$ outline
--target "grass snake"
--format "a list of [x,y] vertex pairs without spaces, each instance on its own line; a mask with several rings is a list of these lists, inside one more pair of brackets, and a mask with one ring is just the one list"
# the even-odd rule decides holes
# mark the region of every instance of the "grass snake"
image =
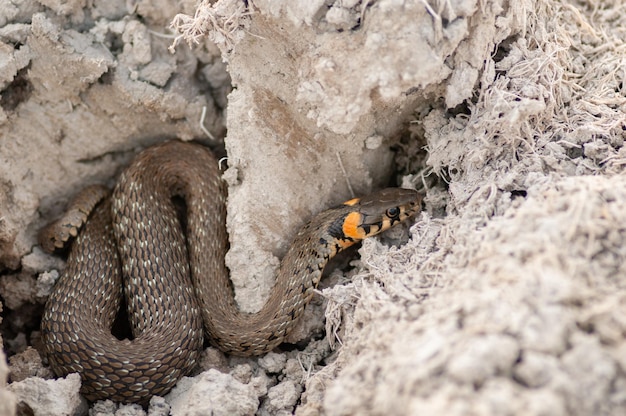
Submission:
[[[226,228],[226,194],[216,160],[208,149],[196,144],[171,141],[144,150],[121,175],[111,195],[105,187],[91,186],[79,194],[64,216],[40,232],[41,247],[49,251],[62,247],[71,237],[77,237],[71,247],[65,270],[47,301],[42,322],[42,336],[51,367],[59,377],[76,371],[81,374],[83,395],[90,400],[109,399],[120,402],[146,403],[154,395],[164,395],[196,365],[203,343],[203,332],[211,344],[229,354],[249,356],[263,354],[278,346],[296,324],[320,279],[325,265],[336,253],[367,237],[374,235],[412,216],[420,210],[421,197],[416,191],[397,188],[389,188],[320,213],[301,228],[281,262],[274,287],[263,308],[254,314],[240,312],[236,304],[224,259],[228,244]],[[133,339],[117,339],[110,331],[122,304],[126,304]],[[173,197],[182,197],[186,214],[181,222]]]

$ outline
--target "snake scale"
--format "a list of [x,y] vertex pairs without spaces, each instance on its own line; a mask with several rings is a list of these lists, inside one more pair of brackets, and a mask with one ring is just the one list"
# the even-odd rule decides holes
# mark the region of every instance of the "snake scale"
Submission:
[[[228,245],[225,204],[226,194],[216,160],[208,149],[198,144],[171,141],[144,150],[121,175],[111,195],[104,187],[90,187],[79,195],[63,217],[41,231],[40,243],[49,251],[59,248],[71,237],[77,237],[72,245],[65,270],[48,300],[42,321],[42,336],[51,367],[59,377],[75,371],[81,374],[83,395],[90,400],[109,399],[119,402],[147,403],[152,396],[165,394],[196,365],[203,343],[203,331],[211,344],[230,355],[261,355],[278,346],[297,322],[321,277],[324,266],[336,253],[362,239],[376,234],[414,215],[421,207],[421,196],[414,190],[390,188],[360,199],[354,199],[317,215],[299,231],[281,263],[271,295],[259,312],[252,314],[240,312],[235,302],[224,258]],[[133,340],[116,338],[110,331],[123,302],[124,295]],[[182,197],[185,206],[184,229],[172,197]]]

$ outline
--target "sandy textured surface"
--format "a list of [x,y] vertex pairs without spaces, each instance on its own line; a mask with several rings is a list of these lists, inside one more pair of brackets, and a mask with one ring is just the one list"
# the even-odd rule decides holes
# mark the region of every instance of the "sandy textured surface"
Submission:
[[[191,1],[99,1],[12,0],[0,2],[0,299],[2,306],[0,369],[0,416],[20,413],[49,414],[113,414],[278,414],[617,415],[626,413],[626,151],[623,143],[626,129],[626,13],[621,2],[484,1],[318,0],[222,0],[197,6]],[[426,209],[409,231],[398,230],[386,239],[407,244],[396,247],[368,239],[348,275],[333,271],[291,340],[297,348],[254,359],[234,359],[207,348],[194,377],[184,378],[166,398],[154,397],[148,409],[105,402],[86,404],[79,396],[76,376],[54,381],[41,353],[38,323],[47,294],[63,267],[63,259],[43,254],[34,241],[37,230],[61,211],[69,198],[81,187],[94,183],[112,184],[121,168],[142,148],[172,137],[212,144],[224,141],[228,159],[230,253],[227,258],[241,309],[258,310],[271,288],[274,270],[297,226],[320,209],[395,180],[426,192]],[[172,20],[180,35],[173,54],[167,50],[176,37],[167,29]]]

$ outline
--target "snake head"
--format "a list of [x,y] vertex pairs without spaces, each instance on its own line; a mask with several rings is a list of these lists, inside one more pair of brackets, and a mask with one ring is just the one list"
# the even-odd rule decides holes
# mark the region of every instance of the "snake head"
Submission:
[[420,211],[423,196],[414,190],[399,188],[387,188],[361,198],[355,198],[345,202],[343,206],[347,213],[337,222],[332,225],[330,232],[338,241],[342,250],[357,242],[380,233],[407,219],[412,217]]

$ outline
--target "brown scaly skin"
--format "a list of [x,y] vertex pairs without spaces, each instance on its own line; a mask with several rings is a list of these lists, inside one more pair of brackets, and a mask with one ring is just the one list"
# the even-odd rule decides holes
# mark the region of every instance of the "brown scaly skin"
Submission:
[[[49,250],[60,247],[86,223],[72,246],[65,271],[48,300],[42,322],[42,335],[52,368],[60,376],[79,371],[83,380],[82,392],[89,400],[108,399],[120,402],[147,403],[152,396],[166,394],[180,378],[194,367],[202,346],[203,328],[210,342],[226,353],[237,355],[259,355],[276,348],[296,324],[320,279],[325,265],[336,253],[364,238],[375,235],[414,215],[420,210],[421,196],[413,190],[389,188],[320,213],[300,230],[282,261],[273,290],[262,310],[254,314],[241,313],[235,303],[224,259],[228,243],[225,225],[225,194],[216,161],[208,150],[198,145],[172,141],[148,149],[140,154],[121,176],[111,198],[99,187],[89,188],[77,198],[66,216],[44,229],[40,236],[43,246]],[[111,328],[125,291],[134,340],[119,340],[111,334]],[[187,230],[183,233],[171,196],[183,196],[187,210]]]

